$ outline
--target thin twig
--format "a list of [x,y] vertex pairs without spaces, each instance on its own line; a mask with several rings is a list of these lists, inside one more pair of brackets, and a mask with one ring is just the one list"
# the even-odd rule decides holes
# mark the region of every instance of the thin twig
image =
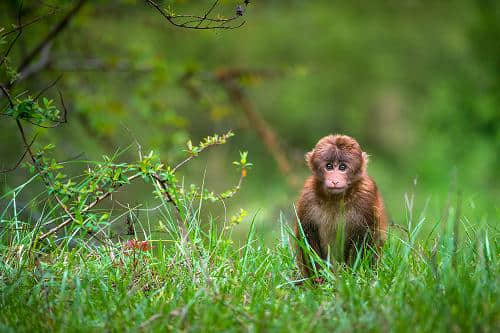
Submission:
[[[189,15],[182,15],[170,14],[161,8],[158,4],[151,0],[145,0],[152,6],[169,22],[173,25],[179,27],[189,29],[203,30],[226,29],[226,30],[239,28],[245,24],[245,21],[243,21],[239,24],[231,26],[226,26],[227,23],[238,19],[240,16],[235,16],[228,18],[209,18],[208,16],[213,10],[216,6],[219,0],[216,0],[213,4],[203,16]],[[215,26],[205,25],[200,25],[205,21],[212,23],[218,23],[220,24]],[[188,21],[180,22],[176,22],[180,19],[185,19],[188,18],[193,19]],[[198,23],[194,25],[190,23]]]
[[175,173],[177,170],[178,169],[182,166],[188,162],[195,157],[193,156],[195,155],[190,155],[189,157],[182,161],[173,168],[172,173]]
[[197,25],[198,28],[207,18],[207,17],[216,6],[219,1],[220,0],[216,0],[213,4],[211,8],[207,11],[201,20],[199,20],[199,23]]
[[78,153],[78,154],[68,158],[64,160],[59,161],[58,163],[61,164],[77,160],[81,157],[85,155],[85,152],[80,152],[82,153]]
[[7,89],[4,85],[0,84],[0,88],[4,94],[7,98],[10,106],[12,109],[14,106],[14,104],[12,99]]
[[[33,153],[31,149],[32,142],[28,144],[24,130],[24,129],[19,119],[16,119],[16,123],[17,125],[27,152],[31,158],[34,165],[34,166],[40,174],[42,174],[42,170],[40,170],[39,166]],[[69,220],[72,221],[76,221],[76,220],[71,213],[68,208],[62,201],[57,194],[54,194],[55,199],[62,208],[70,218]],[[44,181],[48,184],[46,185],[50,185],[49,181],[45,178]]]
[[220,142],[216,142],[200,149],[197,153],[196,155],[192,154],[190,155],[185,159],[179,163],[172,169],[172,173],[175,173],[178,169],[191,160],[195,157],[199,155],[200,153],[206,149],[214,146],[224,144]]
[[36,100],[44,93],[55,85],[56,85],[58,81],[62,78],[62,74],[58,76],[54,81],[44,88],[40,90],[40,92],[35,96],[34,100]]
[[62,121],[59,122],[61,123],[67,123],[67,108],[65,104],[63,96],[60,90],[58,89],[57,88],[60,99],[61,104],[63,108],[63,114]]
[[[22,139],[27,151],[31,158],[33,162],[34,166],[40,174],[42,174],[35,157],[31,149],[31,144],[28,144],[27,141],[25,133],[21,123],[18,118],[17,120],[16,118],[16,123],[21,134]],[[70,212],[66,205],[64,204],[57,194],[54,194],[55,199],[72,220],[76,221],[76,220]],[[50,186],[49,181],[45,179],[45,182],[49,184]]]
[[29,65],[48,43],[52,40],[67,27],[68,24],[71,20],[78,12],[82,7],[87,0],[79,0],[77,4],[68,12],[58,24],[53,27],[53,28],[38,44],[23,60],[17,70],[20,73]]
[[38,135],[39,134],[35,134],[32,140],[27,148],[26,147],[24,152],[16,164],[12,167],[8,169],[1,170],[0,173],[0,174],[4,173],[8,173],[13,171],[16,170],[24,159],[27,153],[28,153],[28,149],[30,149],[35,141]]
[[191,255],[189,254],[195,249],[195,245],[192,242],[189,236],[188,232],[186,228],[186,220],[182,218],[181,211],[179,207],[168,191],[168,187],[165,181],[161,180],[157,175],[153,175],[153,177],[157,183],[157,185],[161,187],[165,197],[167,198],[167,202],[171,202],[174,207],[176,211],[176,217],[179,228],[181,232],[181,244],[187,244],[187,251],[191,252],[185,256],[187,265],[190,271],[191,271],[192,264],[190,259]]
[[21,16],[22,7],[23,5],[22,0],[21,3],[19,7],[17,19],[18,21],[18,26],[20,26],[21,27],[18,31],[17,35],[16,36],[10,44],[5,53],[3,57],[0,61],[0,66],[2,66],[8,55],[12,49],[13,46],[16,42],[22,33]]
[[[69,218],[60,224],[56,226],[40,236],[38,240],[42,240],[46,238],[72,222],[72,219]],[[98,197],[91,203],[88,206],[81,210],[81,213],[84,213],[88,211],[94,207],[100,202],[105,199],[112,194],[112,193],[114,191],[105,193]],[[132,176],[128,177],[128,182],[130,182],[135,179],[141,176],[141,174],[137,174]],[[122,184],[118,184],[120,185],[117,185],[115,189],[116,189],[122,186]]]
[[40,21],[41,20],[54,14],[59,10],[57,9],[50,12],[48,13],[40,16],[22,25],[18,24],[17,26],[10,30],[1,34],[0,37],[4,37],[10,34],[23,29],[31,25]]
[[174,207],[175,207],[176,211],[178,224],[180,229],[181,229],[183,237],[187,237],[187,232],[184,219],[182,218],[180,209],[175,201],[170,194],[168,190],[168,186],[167,186],[165,181],[161,180],[157,175],[153,175],[153,177],[157,183],[157,185],[161,187],[163,191],[163,193],[167,200],[167,202],[171,202]]

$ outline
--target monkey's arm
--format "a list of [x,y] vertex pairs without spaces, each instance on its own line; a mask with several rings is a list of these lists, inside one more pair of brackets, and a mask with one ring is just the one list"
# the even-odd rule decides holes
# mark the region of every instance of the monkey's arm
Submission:
[[381,255],[381,249],[386,239],[387,235],[386,236],[387,223],[388,219],[383,200],[380,193],[381,192],[377,192],[375,203],[373,206],[373,211],[375,219],[375,223],[374,242],[378,257]]
[[[295,234],[298,240],[301,241],[304,235],[311,249],[315,251],[320,258],[325,259],[321,249],[318,228],[316,224],[306,219],[302,219],[296,223],[295,228]],[[298,265],[304,277],[310,277],[313,275],[314,271],[313,265],[308,254],[304,252],[303,248],[299,244],[298,249],[297,258]],[[318,263],[314,262],[314,267],[319,271],[319,267]]]

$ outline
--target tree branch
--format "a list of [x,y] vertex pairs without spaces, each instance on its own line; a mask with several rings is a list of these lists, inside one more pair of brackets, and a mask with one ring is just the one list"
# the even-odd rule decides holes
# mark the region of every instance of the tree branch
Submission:
[[[42,240],[53,234],[59,230],[63,228],[69,224],[73,221],[71,218],[69,218],[65,220],[65,221],[58,225],[54,227],[42,235],[37,239]],[[88,211],[94,207],[103,200],[110,196],[114,191],[110,192],[107,192],[98,197],[91,203],[88,206],[81,210],[81,213],[84,213]],[[132,176],[128,177],[128,182],[130,182],[137,178],[141,176],[141,174],[137,174]],[[114,189],[116,189],[122,186],[121,184]]]
[[53,27],[49,33],[39,43],[23,60],[17,70],[21,74],[26,68],[35,58],[43,49],[44,47],[66,28],[68,24],[71,20],[80,10],[87,0],[79,0],[75,6],[69,11],[57,25]]
[[0,84],[0,88],[5,96],[7,97],[10,107],[13,108],[14,106],[13,100],[12,99],[7,89],[4,85]]
[[36,63],[29,64],[23,71],[19,73],[19,76],[16,81],[20,81],[24,80],[33,75],[36,74],[46,68],[51,62],[50,53],[52,42],[50,42],[43,46],[39,59]]
[[8,55],[12,49],[13,46],[16,42],[22,33],[21,17],[22,5],[22,1],[21,3],[18,12],[17,20],[18,22],[18,26],[20,27],[16,36],[10,44],[5,53],[0,61],[0,67],[2,66]]
[[30,148],[31,150],[31,148],[37,137],[37,134],[35,134],[32,140],[28,146],[29,147],[26,147],[24,152],[16,164],[12,167],[8,169],[1,170],[0,173],[0,174],[4,173],[8,173],[13,171],[16,170],[24,159]]
[[[251,70],[236,68],[221,68],[205,75],[208,79],[222,86],[225,90],[231,101],[240,108],[250,124],[252,128],[256,130],[258,136],[273,158],[275,160],[279,170],[286,176],[286,179],[290,186],[295,187],[299,184],[299,180],[292,170],[292,165],[286,153],[282,148],[280,144],[281,141],[277,133],[273,128],[254,108],[251,102],[247,97],[244,90],[239,81],[242,77],[249,76],[272,77],[278,74],[276,72],[267,70]],[[189,80],[193,77],[193,73],[187,73],[181,78],[181,82],[186,88],[192,96],[198,99],[202,97],[202,92],[194,86],[189,84]]]
[[56,13],[59,10],[53,10],[53,11],[46,14],[40,16],[24,24],[22,24],[18,23],[18,25],[12,29],[8,31],[1,34],[0,37],[4,37],[17,31],[23,30],[24,28],[29,26],[42,20],[43,19]]
[[222,83],[232,101],[240,107],[251,125],[256,130],[258,135],[276,162],[279,169],[286,177],[287,180],[292,187],[295,187],[298,183],[298,179],[292,172],[291,166],[292,164],[285,153],[280,146],[278,136],[274,130],[262,116],[253,109],[252,105],[245,95],[243,90],[235,81],[223,81]]
[[[191,15],[180,15],[168,13],[152,0],[146,0],[147,3],[153,7],[170,23],[175,26],[188,29],[205,30],[226,29],[235,29],[245,25],[245,20],[235,25],[226,25],[240,18],[239,14],[228,18],[212,18],[208,17],[220,0],[216,0],[203,16]],[[218,25],[211,26],[214,22]],[[204,25],[201,23],[208,22]]]

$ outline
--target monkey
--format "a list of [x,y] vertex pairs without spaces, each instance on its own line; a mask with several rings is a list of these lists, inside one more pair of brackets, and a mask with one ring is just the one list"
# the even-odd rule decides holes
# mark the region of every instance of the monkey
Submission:
[[[354,138],[344,135],[335,134],[322,137],[313,149],[304,156],[312,174],[305,182],[296,207],[298,219],[295,224],[294,232],[298,242],[305,237],[310,248],[323,260],[332,260],[336,249],[339,262],[351,264],[360,251],[364,252],[368,249],[373,249],[377,259],[386,237],[387,216],[382,197],[375,182],[367,173],[368,154],[362,151],[360,146]],[[314,271],[308,255],[304,251],[303,247],[297,246],[297,263],[304,279],[312,277]]]

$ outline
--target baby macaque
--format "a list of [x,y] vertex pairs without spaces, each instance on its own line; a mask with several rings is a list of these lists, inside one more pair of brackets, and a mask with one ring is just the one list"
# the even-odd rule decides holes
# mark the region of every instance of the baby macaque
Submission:
[[[339,260],[349,264],[355,259],[358,251],[373,250],[376,257],[383,243],[385,237],[387,218],[382,198],[373,179],[367,175],[366,170],[368,159],[368,155],[362,151],[357,141],[349,136],[341,135],[329,135],[319,140],[314,149],[306,154],[305,158],[312,174],[305,183],[297,205],[298,221],[295,226],[295,232],[297,239],[301,239],[305,236],[309,245],[318,255],[323,260],[333,260],[337,256]],[[308,256],[299,245],[297,257],[299,267],[304,277],[310,277],[313,273],[313,267]]]

